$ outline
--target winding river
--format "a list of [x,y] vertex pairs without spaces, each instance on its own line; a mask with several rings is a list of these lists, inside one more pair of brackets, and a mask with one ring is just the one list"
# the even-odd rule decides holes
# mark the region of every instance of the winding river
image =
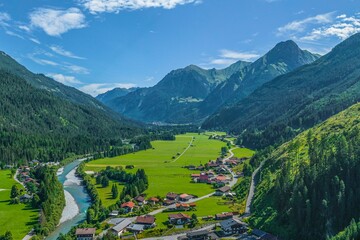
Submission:
[[64,234],[70,231],[72,227],[80,223],[86,219],[86,211],[90,205],[90,199],[84,188],[81,184],[81,180],[75,176],[75,173],[77,166],[86,159],[80,159],[73,162],[58,170],[58,177],[59,181],[63,184],[66,201],[66,205],[63,211],[59,226],[45,239],[48,240],[55,240],[59,237],[60,233]]

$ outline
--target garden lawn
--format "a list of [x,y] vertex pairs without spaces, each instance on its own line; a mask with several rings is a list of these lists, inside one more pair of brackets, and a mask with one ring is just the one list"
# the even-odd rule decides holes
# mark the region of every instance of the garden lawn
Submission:
[[10,175],[10,170],[1,170],[0,173],[0,230],[0,234],[4,234],[7,230],[11,230],[14,240],[21,239],[32,229],[34,225],[38,223],[38,210],[31,208],[24,204],[14,204],[16,205],[9,204],[10,200],[10,194],[11,188],[15,183],[20,190],[24,188],[14,180]]
[[[190,216],[195,213],[198,218],[211,215],[212,217],[216,214],[224,212],[233,212],[232,207],[236,205],[234,205],[219,197],[217,197],[213,196],[196,202],[196,210],[194,211],[190,211],[182,212],[189,215]],[[168,221],[168,215],[171,214],[175,214],[179,212],[163,212],[155,215],[156,219],[156,223],[159,228],[166,228],[168,227],[164,224]]]
[[[101,159],[92,161],[86,164],[86,170],[98,171],[107,167],[105,166],[110,166],[114,167],[119,166],[133,165],[136,167],[130,172],[134,172],[138,169],[143,168],[149,179],[149,187],[146,192],[149,196],[165,196],[167,192],[187,193],[200,196],[205,195],[214,191],[211,185],[190,183],[191,179],[190,177],[191,173],[200,173],[197,171],[190,171],[182,166],[191,165],[198,165],[207,163],[210,160],[214,160],[220,155],[221,147],[225,146],[225,143],[217,140],[209,140],[207,136],[203,134],[199,135],[195,132],[182,135],[177,135],[175,141],[152,141],[153,150],[151,149],[112,158]],[[195,139],[193,143],[181,157],[175,161],[172,159],[185,151],[194,136]]]

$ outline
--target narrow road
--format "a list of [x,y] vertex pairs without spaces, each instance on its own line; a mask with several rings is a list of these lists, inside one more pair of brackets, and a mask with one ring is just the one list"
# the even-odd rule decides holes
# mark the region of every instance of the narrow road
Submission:
[[193,136],[188,146],[177,158],[172,161],[171,162],[171,163],[176,162],[182,155],[183,157],[183,153],[184,155],[186,151],[190,148],[193,143],[194,139],[194,138]]
[[261,162],[259,167],[252,173],[251,181],[251,185],[249,190],[248,197],[246,202],[246,206],[244,215],[247,216],[249,216],[251,214],[251,210],[250,209],[253,198],[255,191],[255,178],[257,174],[260,170],[266,161],[267,160],[265,160]]
[[[229,183],[229,185],[231,188],[236,185],[237,181],[237,178],[235,178],[236,175],[235,174],[229,167],[225,165],[225,168],[230,172],[232,176],[232,180]],[[235,147],[229,150],[230,154],[227,158],[223,159],[223,163],[225,163],[226,160],[228,160],[234,156],[234,153],[232,152],[233,150],[238,148],[239,147]]]
[[19,173],[19,169],[17,169],[16,172],[13,177],[15,181],[22,185],[26,190],[25,184],[17,179],[17,177]]
[[[186,236],[187,233],[180,233],[182,234],[170,235],[161,237],[145,238],[143,239],[146,240],[177,240],[178,238],[179,237]],[[199,229],[193,230],[196,231],[209,230],[213,228],[214,226],[215,228],[215,224],[212,224],[210,225]]]

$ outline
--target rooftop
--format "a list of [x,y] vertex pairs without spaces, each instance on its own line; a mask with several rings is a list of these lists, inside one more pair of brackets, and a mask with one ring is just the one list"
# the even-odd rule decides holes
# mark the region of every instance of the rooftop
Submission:
[[91,235],[95,234],[96,230],[96,228],[77,228],[76,231],[76,235]]

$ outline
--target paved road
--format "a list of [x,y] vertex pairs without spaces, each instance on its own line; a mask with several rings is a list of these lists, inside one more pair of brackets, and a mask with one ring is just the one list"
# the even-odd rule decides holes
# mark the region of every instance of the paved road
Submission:
[[[231,188],[236,185],[238,179],[234,177],[236,176],[234,172],[227,166],[225,164],[225,168],[230,172],[232,176],[232,180],[229,183],[229,185]],[[232,152],[233,150],[238,148],[239,147],[235,147],[229,150],[230,154],[227,158],[223,159],[224,164],[226,160],[228,160],[234,156],[234,153]]]
[[248,197],[246,202],[245,215],[248,216],[251,214],[251,209],[250,209],[253,198],[255,191],[255,178],[257,174],[260,170],[264,164],[266,160],[264,160],[260,165],[252,174],[251,181],[251,185],[249,191]]
[[[146,240],[177,240],[178,238],[179,237],[186,236],[186,233],[182,233],[180,234],[172,235],[160,237],[148,238],[143,238]],[[215,228],[215,224],[213,224],[199,229],[193,230],[196,231],[209,230],[213,228],[214,226]]]

